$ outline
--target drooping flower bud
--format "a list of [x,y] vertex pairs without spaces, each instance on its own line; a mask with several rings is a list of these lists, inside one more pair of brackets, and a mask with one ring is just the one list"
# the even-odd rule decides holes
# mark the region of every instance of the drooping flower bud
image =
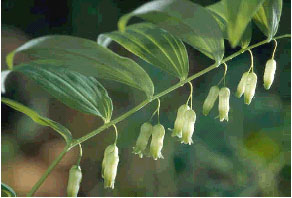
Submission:
[[182,133],[182,139],[181,143],[187,144],[191,145],[193,143],[192,138],[192,137],[194,130],[194,126],[196,119],[196,114],[194,110],[187,110],[185,113],[184,118],[185,116],[185,122]]
[[116,145],[115,144],[111,144],[113,145],[110,145],[105,149],[104,156],[102,164],[102,176],[104,179],[104,187],[106,188],[110,188],[114,189],[114,185],[117,172],[118,162],[119,162],[118,149]]
[[184,113],[191,108],[187,105],[185,104],[183,105],[181,105],[178,110],[176,119],[174,124],[174,128],[171,135],[172,137],[177,136],[179,138],[183,137],[182,136],[182,131],[184,124]]
[[236,97],[240,98],[243,94],[245,89],[247,77],[249,73],[250,72],[247,72],[243,73],[242,77],[237,87],[237,91],[235,95],[236,95]]
[[210,111],[213,107],[215,102],[216,101],[219,94],[219,90],[218,86],[212,86],[209,91],[208,95],[205,100],[203,106],[203,113],[206,117],[208,115]]
[[149,122],[145,122],[147,123],[142,124],[140,131],[139,137],[138,138],[136,142],[136,146],[133,149],[133,153],[138,154],[141,159],[143,156],[144,151],[148,143],[148,141],[152,133],[152,126]]
[[257,75],[253,72],[251,73],[249,73],[247,77],[245,90],[244,93],[244,98],[245,104],[249,105],[250,104],[253,97],[254,97],[257,81]]
[[220,89],[219,94],[219,117],[221,122],[225,120],[228,121],[229,105],[230,92],[229,88],[225,87],[224,87]]
[[79,190],[82,177],[82,174],[80,166],[74,165],[73,165],[70,170],[69,172],[69,176],[67,188],[67,196],[70,197],[77,197],[78,192]]
[[156,160],[159,158],[163,158],[161,151],[163,146],[163,142],[165,133],[165,130],[163,126],[164,125],[158,124],[154,126],[153,127],[152,138],[150,146],[150,153],[152,157]]
[[270,89],[271,86],[273,82],[276,69],[276,61],[273,59],[269,59],[266,64],[265,70],[264,73],[264,86],[266,90]]

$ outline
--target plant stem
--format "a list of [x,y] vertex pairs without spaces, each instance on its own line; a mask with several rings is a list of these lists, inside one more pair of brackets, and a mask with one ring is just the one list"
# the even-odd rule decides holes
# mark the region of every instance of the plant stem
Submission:
[[76,164],[79,166],[82,158],[83,153],[81,144],[79,144],[79,156]]
[[[99,128],[76,140],[73,140],[71,145],[70,148],[74,147],[79,144],[91,138],[108,128],[112,125],[117,123],[125,119],[139,110],[148,104],[153,100],[158,99],[163,96],[173,91],[187,83],[201,76],[218,67],[220,66],[216,63],[199,72],[193,75],[182,81],[181,81],[165,90],[155,95],[150,99],[147,99],[143,101],[138,105],[124,114],[113,120],[105,124]],[[221,61],[221,64],[231,60],[241,54],[248,50],[258,47],[262,45],[271,42],[268,40],[264,40],[248,47],[249,48],[242,49],[225,58]],[[273,38],[276,40],[283,38],[287,38],[291,37],[290,33]]]
[[64,156],[69,150],[68,146],[67,145],[64,149],[58,156],[51,164],[44,174],[42,176],[32,188],[28,194],[27,193],[27,197],[32,197],[34,194],[43,183],[51,172],[55,167],[62,159]]

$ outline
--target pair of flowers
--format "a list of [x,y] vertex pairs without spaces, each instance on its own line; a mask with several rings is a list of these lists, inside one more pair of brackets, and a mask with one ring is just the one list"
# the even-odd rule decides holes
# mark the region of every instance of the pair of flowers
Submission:
[[[138,154],[140,158],[142,158],[148,144],[150,137],[152,136],[150,147],[150,154],[155,161],[159,158],[163,158],[161,152],[163,145],[163,143],[165,132],[163,125],[159,124],[153,126],[148,122],[141,125],[140,133],[136,142],[136,146],[133,149],[133,153]],[[185,104],[179,107],[172,134],[172,136],[176,136],[181,139],[181,142],[187,144],[193,144],[192,137],[194,130],[194,126],[196,119],[196,113],[187,105]]]
[[181,141],[181,143],[187,144],[191,145],[193,143],[192,138],[192,137],[194,130],[194,126],[196,119],[196,114],[194,110],[190,109],[190,107],[186,104],[182,105],[181,105],[178,110],[176,119],[174,124],[174,128],[171,135],[173,137],[178,137]]
[[151,123],[147,122],[141,125],[140,133],[136,142],[136,145],[137,146],[133,147],[133,153],[138,154],[141,159],[145,153],[146,148],[148,144],[148,142],[151,136],[152,136],[150,146],[150,155],[154,158],[152,159],[157,160],[159,158],[163,158],[161,152],[163,145],[163,143],[165,132],[163,125],[159,124],[152,126]]
[[[253,97],[254,97],[257,81],[257,77],[255,73],[253,72],[244,72],[237,88],[237,92],[236,95],[239,99],[244,93],[244,99],[245,103],[249,105],[250,104]],[[263,80],[264,82],[264,87],[266,90],[270,89],[271,86],[274,80],[274,77],[276,69],[276,61],[272,58],[267,61],[265,68]]]
[[[134,153],[138,154],[141,158],[147,146],[149,138],[152,136],[152,138],[150,146],[150,152],[153,158],[156,160],[159,158],[163,158],[161,152],[163,145],[163,141],[165,133],[165,129],[164,129],[163,125],[159,124],[152,126],[150,123],[146,122],[141,127],[140,135],[139,136],[137,142],[136,147],[134,147]],[[115,179],[117,174],[118,162],[119,164],[118,148],[115,143],[111,145],[110,145],[105,149],[104,156],[102,163],[102,177],[104,180],[104,187],[107,188],[114,188]]]
[[229,105],[230,92],[229,88],[225,87],[224,87],[219,90],[219,87],[217,86],[212,86],[209,91],[208,95],[205,100],[203,106],[203,113],[206,117],[207,116],[213,107],[213,106],[219,96],[219,104],[218,108],[219,112],[219,117],[221,122],[225,120],[228,121]]
[[[105,149],[104,156],[102,163],[102,177],[104,180],[104,187],[107,188],[112,188],[113,190],[117,172],[118,162],[119,164],[118,148],[115,143],[111,145],[110,145]],[[79,165],[73,165],[70,170],[69,172],[69,176],[67,188],[67,196],[70,197],[77,197],[82,177],[82,174],[81,169]]]
[[[210,89],[208,94],[204,102],[203,107],[203,113],[206,117],[207,116],[213,107],[218,97],[219,97],[219,103],[218,107],[219,113],[219,118],[221,122],[225,120],[228,121],[228,115],[230,107],[229,106],[230,92],[229,88],[225,87],[224,87],[219,90],[219,86],[212,86]],[[239,99],[244,93],[244,99],[245,103],[249,105],[251,101],[254,96],[257,82],[257,77],[255,73],[253,72],[249,72],[249,71],[244,73],[238,85],[236,95]]]

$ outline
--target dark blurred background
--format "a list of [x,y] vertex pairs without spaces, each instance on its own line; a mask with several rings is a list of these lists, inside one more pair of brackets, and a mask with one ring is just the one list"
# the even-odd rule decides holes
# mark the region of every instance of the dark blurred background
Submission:
[[[277,69],[274,83],[268,92],[263,88],[262,80],[265,63],[271,56],[273,48],[273,42],[254,49],[255,71],[258,76],[258,84],[254,100],[249,106],[244,105],[243,99],[234,98],[234,92],[243,72],[249,69],[250,63],[249,53],[245,53],[228,62],[227,85],[231,90],[229,122],[220,123],[216,117],[218,112],[216,107],[208,117],[202,116],[202,105],[210,87],[218,82],[224,73],[222,67],[194,80],[194,108],[197,113],[193,146],[183,145],[166,133],[163,150],[164,159],[155,161],[150,158],[141,159],[131,153],[139,132],[140,125],[149,119],[156,106],[156,102],[152,103],[117,125],[120,135],[118,142],[120,161],[114,190],[104,190],[101,175],[101,164],[105,147],[113,142],[114,134],[112,127],[83,144],[84,155],[81,162],[83,178],[79,195],[84,196],[290,196],[291,188],[291,134],[291,44],[290,39],[280,39],[276,53]],[[2,32],[1,69],[6,70],[5,55],[30,39],[50,34],[66,34],[96,40],[98,34],[116,29],[119,17],[146,2],[141,0],[9,0],[2,0]],[[14,188],[18,195],[24,196],[41,176],[55,157],[59,154],[64,146],[63,140],[51,129],[37,125],[29,118],[2,104],[1,163],[2,181]],[[75,138],[80,137],[103,124],[101,119],[78,112],[65,106],[50,96],[33,82],[21,75],[12,73],[5,82],[6,92],[3,96],[19,101],[45,116],[62,124],[70,129]],[[69,167],[77,161],[78,149],[73,149],[64,158],[37,192],[35,196],[65,196]],[[101,80],[113,101],[114,107],[113,119],[141,102],[144,97],[143,93],[123,85],[109,81]],[[186,101],[190,90],[187,85],[161,98],[161,122],[166,128],[172,128],[178,107]],[[176,79],[164,73],[134,56],[117,44],[113,44],[109,47],[119,54],[133,58],[149,73],[155,85],[156,93],[176,83]],[[190,62],[190,76],[210,65],[212,61],[187,45]],[[278,35],[291,33],[291,1],[284,0],[281,20]],[[264,40],[264,36],[253,23],[253,34],[252,43]],[[195,0],[195,2],[205,6],[216,2],[209,0]],[[226,56],[238,49],[231,49],[226,41]],[[19,56],[17,62],[26,61],[27,57]]]

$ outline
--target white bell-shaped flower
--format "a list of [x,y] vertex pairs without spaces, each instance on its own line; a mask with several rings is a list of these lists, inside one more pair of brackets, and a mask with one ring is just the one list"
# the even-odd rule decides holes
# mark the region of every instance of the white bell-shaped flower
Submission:
[[153,129],[152,125],[148,122],[142,124],[140,131],[139,137],[138,138],[136,142],[136,146],[133,149],[133,153],[138,154],[140,158],[142,158],[146,147],[147,147],[148,141],[152,133],[152,129]]
[[219,113],[219,117],[221,122],[225,120],[228,121],[229,105],[230,92],[229,88],[225,87],[224,87],[220,89],[219,94],[219,109],[218,107]]
[[187,110],[184,115],[185,119],[185,122],[182,133],[181,143],[187,144],[191,145],[193,143],[192,138],[192,137],[194,130],[194,126],[196,119],[196,115],[195,111],[190,109],[191,110]]
[[119,162],[118,149],[116,145],[115,144],[111,144],[113,145],[110,145],[105,149],[104,156],[102,164],[102,176],[104,179],[104,187],[107,188],[114,188],[115,179],[116,177],[118,164]]
[[273,59],[269,59],[266,64],[264,74],[264,86],[266,90],[270,89],[271,86],[274,80],[275,73],[276,69],[276,61]]
[[237,91],[235,95],[236,95],[236,97],[240,98],[243,94],[245,89],[247,77],[249,73],[250,72],[247,72],[243,73],[242,77],[237,87]]
[[251,73],[249,73],[247,77],[245,89],[244,94],[244,98],[245,104],[249,105],[250,104],[252,99],[254,96],[256,88],[257,82],[257,75],[253,72]]
[[184,104],[185,105],[181,105],[178,110],[176,119],[174,124],[174,128],[171,135],[172,137],[177,136],[179,138],[183,137],[182,136],[182,131],[184,124],[185,119],[184,114],[186,111],[190,109],[190,107],[188,105]]
[[77,197],[78,192],[79,190],[82,177],[82,174],[80,166],[76,165],[73,165],[70,170],[69,172],[69,176],[67,188],[67,196],[70,197]]
[[163,142],[165,133],[165,130],[163,126],[164,125],[158,124],[154,126],[153,127],[152,138],[150,146],[150,153],[152,157],[156,160],[159,158],[163,158],[161,151],[163,146]]
[[215,102],[217,99],[219,94],[219,90],[218,86],[212,86],[209,91],[208,95],[205,100],[203,106],[203,113],[206,117],[207,116],[213,107]]

